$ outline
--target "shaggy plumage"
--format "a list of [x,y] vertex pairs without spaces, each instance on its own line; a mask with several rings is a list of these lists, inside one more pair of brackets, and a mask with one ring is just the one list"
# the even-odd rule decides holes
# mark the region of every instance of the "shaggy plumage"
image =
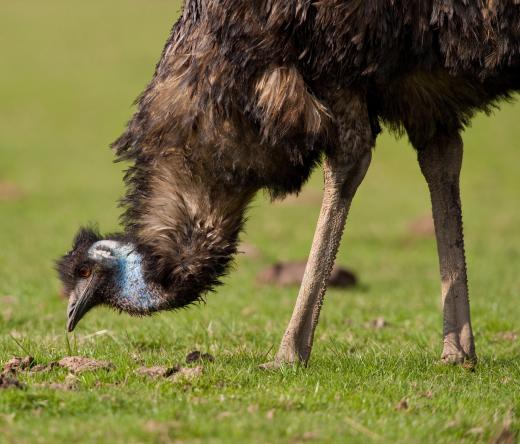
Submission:
[[[225,273],[233,256],[247,205],[258,189],[267,189],[274,198],[298,192],[324,154],[333,150],[340,123],[331,109],[332,98],[339,89],[352,91],[366,101],[373,136],[378,135],[381,121],[398,131],[406,131],[414,146],[419,150],[438,133],[459,131],[477,110],[489,111],[494,104],[520,88],[520,2],[516,0],[282,0],[186,0],[181,18],[174,26],[152,80],[138,100],[136,112],[123,135],[113,144],[118,160],[133,162],[125,177],[128,191],[123,201],[125,236],[142,256],[145,280],[157,286],[169,302],[166,308],[176,308],[197,300],[219,282],[219,277]],[[61,260],[60,271],[68,292],[74,284],[70,270],[79,256],[84,260],[88,244],[100,240],[97,234],[80,234],[72,253]],[[361,157],[363,148],[354,147],[348,156]]]

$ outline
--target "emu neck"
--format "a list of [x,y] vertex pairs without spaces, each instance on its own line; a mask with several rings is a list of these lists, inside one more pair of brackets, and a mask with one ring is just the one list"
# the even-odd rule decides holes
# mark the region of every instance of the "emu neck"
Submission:
[[158,286],[145,280],[142,256],[137,252],[135,246],[126,243],[121,249],[121,255],[118,261],[118,265],[116,275],[117,296],[113,303],[117,308],[133,314],[142,315],[148,314],[163,309],[167,306],[167,299]]
[[182,158],[168,157],[155,163],[137,164],[129,182],[130,188],[126,200],[128,207],[124,217],[128,231],[143,257],[144,278],[147,283],[159,287],[167,299],[167,309],[181,307],[202,299],[205,294],[219,284],[221,276],[226,273],[235,253],[239,234],[243,224],[245,209],[256,191],[238,186],[233,188],[222,184],[218,177],[201,169],[194,171]]

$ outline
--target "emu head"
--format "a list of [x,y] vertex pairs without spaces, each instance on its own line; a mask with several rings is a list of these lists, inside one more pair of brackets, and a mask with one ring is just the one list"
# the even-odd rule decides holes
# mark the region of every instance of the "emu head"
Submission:
[[74,239],[72,250],[58,260],[56,268],[63,285],[64,292],[68,295],[69,299],[67,314],[68,319],[67,324],[68,331],[72,331],[85,314],[94,307],[101,304],[114,305],[113,301],[118,292],[117,285],[117,276],[121,265],[121,261],[124,256],[124,244],[116,240],[102,239],[98,232],[89,228],[81,228]]

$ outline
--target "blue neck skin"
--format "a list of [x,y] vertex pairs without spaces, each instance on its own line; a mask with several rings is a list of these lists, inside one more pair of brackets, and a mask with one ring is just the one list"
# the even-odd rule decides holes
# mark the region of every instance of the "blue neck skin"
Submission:
[[119,290],[118,299],[115,303],[124,309],[129,308],[133,312],[145,314],[159,310],[163,307],[166,301],[157,288],[153,285],[148,284],[145,280],[143,270],[143,260],[132,245],[128,244],[118,246],[113,252],[117,261],[116,266],[116,284]]
[[117,275],[117,283],[121,290],[120,294],[122,299],[130,305],[136,311],[148,312],[157,311],[164,300],[161,296],[157,288],[148,285],[144,279],[143,266],[143,258],[130,245],[124,245],[122,249],[123,254],[119,262],[119,269]]

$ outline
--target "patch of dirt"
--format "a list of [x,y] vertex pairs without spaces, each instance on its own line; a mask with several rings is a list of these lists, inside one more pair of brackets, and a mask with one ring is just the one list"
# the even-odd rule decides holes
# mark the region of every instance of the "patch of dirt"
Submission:
[[58,361],[58,365],[67,369],[71,372],[77,374],[87,371],[92,371],[101,369],[105,370],[109,370],[115,367],[111,362],[107,361],[102,361],[80,356],[73,356],[71,357],[66,357]]
[[6,295],[1,297],[0,298],[0,304],[1,306],[10,305],[17,303],[18,301],[16,297],[11,295]]
[[467,434],[474,435],[481,435],[484,433],[484,429],[481,427],[473,427],[467,431]]
[[387,327],[390,325],[385,319],[384,317],[379,317],[377,318],[372,320],[366,323],[365,326],[367,328],[379,330]]
[[158,366],[152,367],[141,367],[136,370],[136,374],[153,378],[166,378],[172,375],[176,370],[174,367]]
[[186,363],[188,364],[200,361],[205,361],[212,362],[216,359],[211,354],[207,353],[201,353],[200,351],[196,350],[187,354],[186,359]]
[[0,375],[0,389],[7,389],[12,388],[23,389],[24,385],[16,379],[13,375],[1,374]]
[[318,439],[319,435],[315,432],[305,432],[305,433],[295,436],[296,437],[290,439],[289,442],[291,444],[299,444],[305,442],[314,441]]
[[266,419],[271,420],[273,420],[275,415],[275,411],[276,410],[272,409],[266,412]]
[[45,372],[49,371],[58,366],[58,362],[52,362],[48,364],[38,364],[31,367],[30,370],[31,373]]
[[7,308],[3,310],[2,310],[1,314],[4,322],[6,322],[6,323],[12,320],[14,312],[12,308]]
[[0,201],[8,202],[9,201],[16,201],[24,197],[25,194],[21,188],[17,184],[9,182],[0,181]]
[[[257,279],[259,283],[280,286],[296,286],[300,285],[303,278],[306,266],[306,261],[299,261],[295,262],[280,262],[266,268],[258,274]],[[346,268],[335,265],[330,275],[328,283],[329,287],[348,288],[356,286],[358,282],[358,278],[354,272]]]
[[408,410],[409,406],[408,402],[407,402],[406,398],[404,398],[398,402],[395,406],[395,410],[400,411]]
[[408,232],[412,237],[421,238],[430,238],[435,237],[435,231],[433,217],[429,214],[425,214],[411,221],[408,226]]
[[155,366],[153,367],[141,367],[136,370],[137,374],[157,379],[169,379],[175,382],[182,380],[192,380],[201,376],[203,372],[203,366],[187,367],[176,366],[172,367],[160,366]]
[[499,435],[491,442],[494,444],[517,444],[516,435],[509,429],[503,429]]
[[275,200],[274,204],[286,206],[287,205],[298,205],[296,206],[305,205],[313,205],[320,206],[323,198],[323,193],[322,191],[310,188],[305,188],[301,193],[297,194],[291,194],[286,197],[282,200]]
[[34,358],[30,356],[24,357],[14,357],[7,362],[4,366],[2,373],[4,374],[11,373],[15,373],[22,370],[26,370],[30,368],[34,363]]
[[144,430],[151,433],[157,433],[164,434],[167,439],[163,442],[171,442],[168,436],[171,429],[176,429],[181,427],[181,423],[177,421],[162,422],[155,420],[148,420],[144,425]]
[[448,430],[459,426],[460,424],[458,420],[454,419],[449,421],[445,424],[444,429]]
[[496,339],[503,341],[516,342],[518,339],[518,335],[516,332],[512,331],[506,331],[498,333],[497,332]]
[[259,408],[258,404],[252,404],[247,407],[247,412],[251,414],[254,414],[258,412]]
[[517,444],[517,434],[512,429],[512,414],[513,413],[509,412],[504,419],[503,422],[502,428],[498,435],[491,440],[492,444]]
[[261,258],[261,254],[259,250],[254,245],[247,243],[242,243],[238,246],[237,250],[239,254],[245,257],[253,259]]
[[174,381],[185,380],[190,381],[196,379],[202,375],[203,371],[203,366],[197,366],[189,368],[187,367],[182,367],[178,369],[178,371],[174,373],[171,377]]
[[191,397],[189,403],[195,405],[204,405],[208,404],[208,400],[203,397],[197,396],[193,396],[195,397]]
[[432,399],[433,397],[433,392],[430,390],[427,391],[421,394],[421,397],[428,399]]

